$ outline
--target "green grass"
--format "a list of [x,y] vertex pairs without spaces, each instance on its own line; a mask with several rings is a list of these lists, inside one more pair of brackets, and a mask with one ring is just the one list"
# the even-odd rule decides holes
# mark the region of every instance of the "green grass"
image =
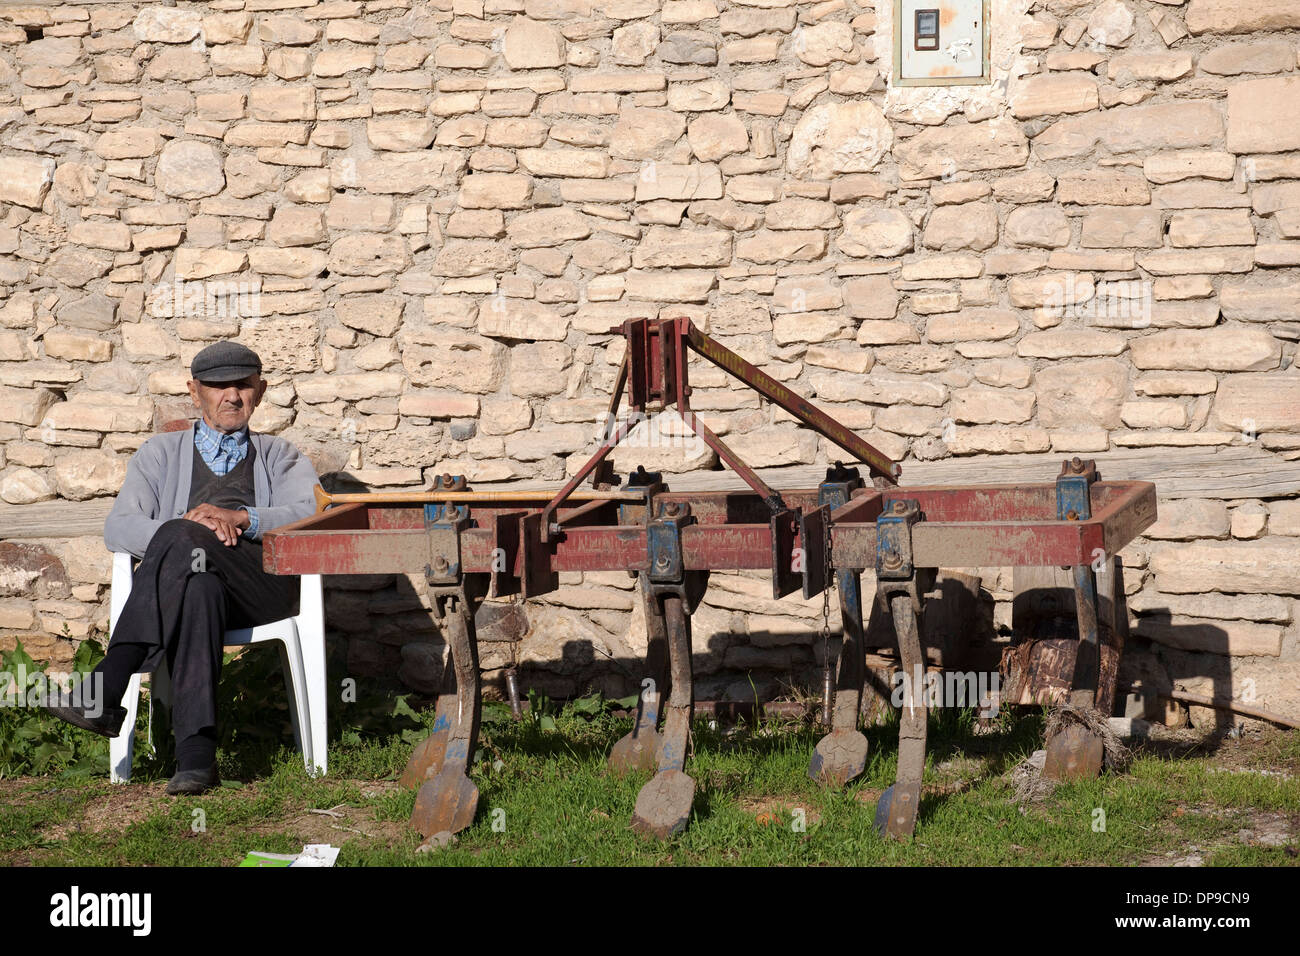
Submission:
[[[343,846],[337,865],[992,865],[1136,864],[1162,862],[1196,852],[1207,865],[1295,865],[1300,815],[1300,735],[1276,733],[1251,741],[1227,741],[1217,753],[1170,757],[1154,749],[1140,752],[1128,773],[1060,787],[1044,801],[1021,806],[1014,802],[1010,771],[1041,743],[1042,716],[1000,719],[993,734],[974,736],[969,715],[944,711],[931,721],[927,785],[916,836],[908,845],[884,841],[872,829],[875,795],[891,783],[896,763],[896,726],[868,729],[872,752],[864,775],[841,792],[822,788],[807,779],[807,763],[821,730],[794,722],[721,730],[697,721],[688,771],[698,784],[687,832],[664,843],[645,838],[628,827],[637,795],[649,773],[618,777],[604,769],[609,748],[631,725],[628,719],[582,704],[512,722],[499,705],[489,705],[472,777],[481,792],[477,820],[451,848],[416,854],[420,838],[406,826],[415,795],[394,785],[418,733],[410,731],[377,738],[353,733],[330,749],[330,776],[312,780],[293,751],[221,753],[222,775],[243,782],[197,798],[170,798],[161,793],[161,767],[149,764],[131,785],[115,787],[101,780],[40,778],[0,781],[0,863],[48,865],[234,865],[249,850],[296,853],[306,841]],[[1282,828],[1284,846],[1269,846],[1240,836],[1266,825]],[[1094,831],[1095,809],[1105,810],[1105,832]],[[798,809],[807,827],[794,826]]]

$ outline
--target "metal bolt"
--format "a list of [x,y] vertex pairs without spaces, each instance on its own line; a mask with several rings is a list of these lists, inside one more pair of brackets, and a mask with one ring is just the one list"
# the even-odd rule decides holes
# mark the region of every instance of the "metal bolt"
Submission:
[[885,567],[894,568],[901,566],[903,563],[901,556],[899,554],[891,552],[891,553],[886,554],[882,562]]
[[1071,459],[1071,469],[1075,472],[1083,472],[1083,464],[1081,460],[1077,455]]
[[679,514],[681,510],[681,505],[676,502],[670,502],[665,505],[665,515],[674,516]]
[[448,473],[443,473],[441,477],[441,482],[444,487],[451,488],[453,484],[452,476]]
[[893,512],[897,514],[901,514],[905,512],[907,508],[906,504],[903,501],[899,500],[893,503]]
[[655,566],[659,568],[664,568],[668,567],[670,562],[668,556],[660,553],[655,560]]
[[434,565],[435,570],[441,573],[446,571],[449,565],[445,557],[441,556],[435,558]]
[[1066,519],[1070,521],[1078,520],[1078,513],[1074,510],[1069,510],[1066,515]]

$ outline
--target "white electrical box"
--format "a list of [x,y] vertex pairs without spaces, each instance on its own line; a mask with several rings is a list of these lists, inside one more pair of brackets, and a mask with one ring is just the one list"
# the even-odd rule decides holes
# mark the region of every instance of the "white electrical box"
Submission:
[[894,0],[894,84],[902,86],[942,85],[970,85],[989,82],[989,19],[988,0]]

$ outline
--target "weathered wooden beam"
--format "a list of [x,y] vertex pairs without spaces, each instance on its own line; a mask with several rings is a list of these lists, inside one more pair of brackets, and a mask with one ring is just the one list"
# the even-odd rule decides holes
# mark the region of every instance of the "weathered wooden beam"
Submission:
[[114,498],[97,498],[84,501],[55,500],[24,505],[0,504],[0,540],[27,538],[64,538],[91,535],[102,535],[106,518],[113,504]]
[[[1257,446],[1236,445],[1212,448],[1164,448],[1123,449],[1080,456],[1096,460],[1099,473],[1107,480],[1138,480],[1155,482],[1160,499],[1193,498],[1233,499],[1282,497],[1300,494],[1300,461],[1288,461]],[[933,461],[903,461],[902,486],[1054,482],[1066,453],[1053,453],[957,457]],[[664,475],[673,491],[715,491],[744,489],[743,481],[728,470]],[[801,465],[778,468],[755,469],[765,482],[777,488],[813,488],[825,478],[825,465]],[[519,481],[496,485],[475,485],[479,488],[496,490],[514,487],[540,487],[538,482]]]
[[[1228,499],[1281,497],[1300,493],[1300,462],[1292,462],[1254,446],[1230,446],[1221,448],[1190,448],[1128,449],[1088,454],[1105,480],[1139,480],[1155,482],[1159,498],[1211,498]],[[929,461],[904,461],[901,486],[1054,482],[1066,453],[976,456]],[[758,470],[767,483],[783,488],[816,486],[824,477],[825,466],[802,466]],[[738,480],[726,471],[665,476],[673,491],[718,490],[740,487]]]
[[[1255,445],[1211,448],[1171,448],[1125,449],[1086,455],[1096,461],[1099,472],[1106,480],[1141,480],[1155,482],[1159,499],[1199,498],[1218,499],[1273,498],[1300,494],[1300,461],[1288,461]],[[903,463],[903,485],[988,484],[1054,481],[1065,453],[1024,455],[989,455]],[[0,540],[39,537],[66,537],[101,534],[113,498],[98,498],[80,502],[56,500],[26,505],[0,505]],[[674,491],[707,491],[740,490],[745,487],[740,478],[730,471],[699,472],[665,476]],[[825,465],[756,469],[760,477],[771,486],[784,489],[814,487],[824,479]],[[527,481],[474,485],[479,490],[499,491],[519,488],[558,490],[559,483]]]

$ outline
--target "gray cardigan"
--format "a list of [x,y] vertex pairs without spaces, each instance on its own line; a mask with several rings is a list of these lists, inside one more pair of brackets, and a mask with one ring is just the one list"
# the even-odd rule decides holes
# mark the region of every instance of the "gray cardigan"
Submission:
[[[111,551],[125,551],[142,558],[152,536],[165,521],[184,516],[189,499],[194,448],[193,425],[189,429],[152,436],[143,443],[129,462],[126,479],[106,520],[104,531],[105,546]],[[258,512],[258,540],[262,533],[313,514],[316,509],[312,488],[320,482],[312,462],[286,439],[249,431],[249,438],[256,451],[254,462],[254,506]]]

